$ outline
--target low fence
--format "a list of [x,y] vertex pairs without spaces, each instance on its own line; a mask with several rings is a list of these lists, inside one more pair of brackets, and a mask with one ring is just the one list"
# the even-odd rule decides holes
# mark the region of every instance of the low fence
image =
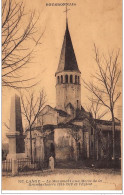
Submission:
[[44,163],[41,159],[37,160],[36,160],[32,162],[31,161],[30,159],[19,159],[18,161],[17,159],[18,168],[18,172],[23,172],[32,171],[43,170],[44,167]]
[[[27,159],[18,159],[16,162],[17,170],[18,174],[21,172],[28,173],[29,171],[33,172],[38,171],[44,171],[42,170],[48,168],[48,164],[47,162],[40,159],[34,161],[30,161],[32,160],[25,158]],[[11,175],[12,173],[12,165],[13,161],[11,160],[4,160],[6,161],[2,161],[2,175]]]
[[12,172],[12,160],[5,160],[3,161],[2,162],[2,174],[5,175],[10,175]]

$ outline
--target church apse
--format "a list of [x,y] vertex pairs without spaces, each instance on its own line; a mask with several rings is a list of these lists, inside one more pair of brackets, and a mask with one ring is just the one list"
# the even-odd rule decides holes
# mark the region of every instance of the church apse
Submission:
[[74,157],[73,141],[74,141],[71,136],[70,134],[69,136],[68,129],[58,128],[60,129],[55,129],[54,134],[55,151],[55,156],[56,160],[66,160],[73,159]]

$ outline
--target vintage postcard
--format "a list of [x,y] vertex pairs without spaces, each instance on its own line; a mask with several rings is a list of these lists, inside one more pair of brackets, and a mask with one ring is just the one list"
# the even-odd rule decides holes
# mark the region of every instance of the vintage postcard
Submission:
[[63,191],[72,190],[86,190],[103,190],[121,192],[122,188],[122,80],[122,0],[37,0],[33,1],[29,0],[3,0],[2,3],[2,161],[2,190],[33,190],[50,191],[57,190]]

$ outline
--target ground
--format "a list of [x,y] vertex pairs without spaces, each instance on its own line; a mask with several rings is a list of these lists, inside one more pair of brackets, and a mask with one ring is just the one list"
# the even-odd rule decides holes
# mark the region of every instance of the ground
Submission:
[[14,189],[21,190],[50,190],[121,190],[121,170],[105,169],[86,168],[80,169],[58,169],[60,168],[56,169],[52,172],[48,169],[46,170],[33,173],[34,172],[26,173],[19,173],[19,175],[14,177],[7,176],[3,176],[2,181],[2,190],[16,190]]

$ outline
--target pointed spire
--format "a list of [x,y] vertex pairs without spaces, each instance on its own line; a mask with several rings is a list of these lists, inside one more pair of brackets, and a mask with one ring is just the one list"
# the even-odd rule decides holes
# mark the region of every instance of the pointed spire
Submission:
[[68,70],[73,71],[80,72],[78,67],[76,58],[72,43],[71,38],[68,27],[68,22],[66,17],[66,28],[63,44],[62,46],[60,58],[58,68],[56,73],[64,71],[70,71]]

